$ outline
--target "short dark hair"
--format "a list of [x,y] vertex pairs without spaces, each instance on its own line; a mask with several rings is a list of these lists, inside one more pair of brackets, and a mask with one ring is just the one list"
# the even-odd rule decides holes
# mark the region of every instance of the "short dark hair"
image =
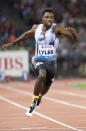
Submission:
[[51,8],[45,8],[42,12],[42,17],[46,12],[53,13],[55,17],[55,13],[53,9]]

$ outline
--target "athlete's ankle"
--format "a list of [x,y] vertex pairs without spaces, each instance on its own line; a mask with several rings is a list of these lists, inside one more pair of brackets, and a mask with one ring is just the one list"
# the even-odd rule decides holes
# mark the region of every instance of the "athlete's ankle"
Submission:
[[41,101],[42,95],[40,92],[38,100]]
[[36,98],[38,101],[39,95],[33,95],[32,104],[34,104]]

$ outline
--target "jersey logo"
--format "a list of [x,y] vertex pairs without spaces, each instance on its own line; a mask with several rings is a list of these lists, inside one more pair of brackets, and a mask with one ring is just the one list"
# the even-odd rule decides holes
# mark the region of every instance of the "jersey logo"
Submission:
[[55,58],[55,51],[53,45],[39,45],[38,48],[38,58],[41,59],[51,59]]

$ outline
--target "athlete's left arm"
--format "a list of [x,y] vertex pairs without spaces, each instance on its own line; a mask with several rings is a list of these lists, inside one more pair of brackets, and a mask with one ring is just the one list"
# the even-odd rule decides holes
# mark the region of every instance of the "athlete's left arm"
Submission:
[[70,38],[71,39],[76,40],[74,41],[78,41],[78,36],[76,32],[73,28],[67,27],[69,28],[66,28],[62,26],[56,25],[54,29],[55,34],[57,38],[61,38],[63,35]]

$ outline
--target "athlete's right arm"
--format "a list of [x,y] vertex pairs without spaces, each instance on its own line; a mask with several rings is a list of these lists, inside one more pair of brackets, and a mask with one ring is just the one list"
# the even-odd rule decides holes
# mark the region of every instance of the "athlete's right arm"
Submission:
[[15,45],[18,45],[16,44],[31,37],[34,36],[36,28],[37,28],[37,25],[33,25],[33,26],[30,30],[26,32],[15,40],[13,42],[9,43],[3,45],[3,49],[6,49]]

